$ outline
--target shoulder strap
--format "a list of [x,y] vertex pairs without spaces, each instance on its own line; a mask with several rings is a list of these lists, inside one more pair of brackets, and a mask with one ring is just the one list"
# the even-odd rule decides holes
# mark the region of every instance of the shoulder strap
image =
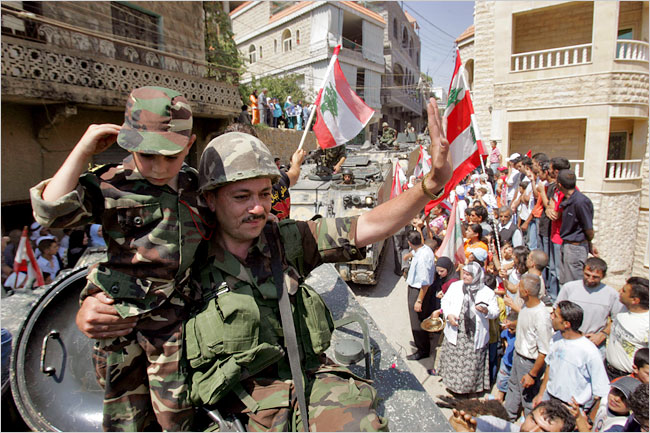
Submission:
[[[271,267],[274,280],[278,294],[280,312],[285,344],[289,360],[290,368],[299,405],[300,413],[304,431],[309,431],[308,410],[305,396],[303,378],[297,339],[289,297],[289,293],[284,283],[280,250],[278,244],[278,240],[274,232],[274,224],[267,224],[264,229],[266,238],[269,244],[271,252]],[[289,248],[285,245],[285,252]]]
[[289,264],[293,266],[299,273],[301,277],[304,277],[304,255],[302,245],[302,238],[298,229],[296,221],[292,219],[284,219],[278,223],[280,234],[285,252],[285,257]]

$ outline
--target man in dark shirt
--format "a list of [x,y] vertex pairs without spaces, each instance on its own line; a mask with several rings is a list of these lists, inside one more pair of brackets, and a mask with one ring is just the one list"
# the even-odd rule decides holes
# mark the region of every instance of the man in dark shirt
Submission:
[[[291,166],[287,172],[280,170],[281,176],[279,180],[272,185],[272,191],[271,196],[272,198],[271,213],[277,216],[279,220],[290,217],[290,197],[289,188],[297,183],[300,173],[302,164],[306,156],[306,150],[299,149],[292,155],[291,162]],[[278,160],[275,164],[278,165]]]
[[564,169],[558,173],[558,189],[564,194],[564,198],[560,204],[562,211],[562,223],[560,229],[560,236],[562,240],[562,263],[559,278],[561,284],[580,279],[589,252],[595,252],[591,243],[594,235],[593,226],[593,205],[590,199],[576,189],[576,174],[570,170]]

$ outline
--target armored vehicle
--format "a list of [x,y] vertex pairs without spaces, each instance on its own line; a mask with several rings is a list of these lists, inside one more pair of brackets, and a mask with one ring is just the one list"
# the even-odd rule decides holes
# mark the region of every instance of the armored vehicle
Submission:
[[[301,178],[291,189],[291,218],[298,220],[308,220],[318,216],[327,217],[342,217],[359,215],[389,199],[393,172],[390,160],[378,162],[365,155],[358,155],[348,149],[348,156],[342,167],[342,173],[349,171],[353,177],[352,183],[346,183],[342,177],[350,177],[342,174],[330,175],[322,175],[322,170],[318,164],[305,164],[301,171]],[[366,259],[336,265],[343,280],[361,284],[376,284],[376,272],[385,243],[382,241],[366,247]]]

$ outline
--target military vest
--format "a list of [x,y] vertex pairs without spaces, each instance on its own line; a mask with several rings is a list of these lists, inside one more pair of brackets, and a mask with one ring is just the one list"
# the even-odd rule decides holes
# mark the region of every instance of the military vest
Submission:
[[[255,406],[255,402],[246,401],[240,382],[259,373],[269,367],[277,364],[279,374],[285,379],[291,379],[288,362],[285,356],[277,290],[272,276],[261,284],[239,281],[231,288],[218,268],[207,265],[200,270],[200,280],[204,294],[202,307],[194,312],[186,323],[184,334],[187,358],[190,365],[190,377],[191,399],[195,405],[213,405],[232,390],[249,406]],[[329,347],[334,325],[331,313],[318,293],[304,283],[302,238],[294,220],[283,220],[278,225],[282,252],[289,267],[283,271],[285,278],[290,274],[300,276],[298,290],[291,297],[294,320],[302,363],[303,371],[320,365],[319,356]],[[271,243],[279,239],[267,239]]]

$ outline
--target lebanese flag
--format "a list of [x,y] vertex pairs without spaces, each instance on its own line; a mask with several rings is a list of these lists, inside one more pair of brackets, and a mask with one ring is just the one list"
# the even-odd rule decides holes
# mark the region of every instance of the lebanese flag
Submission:
[[414,169],[413,175],[417,178],[422,178],[427,175],[430,170],[432,165],[432,161],[431,157],[426,150],[421,144],[420,146],[420,151],[416,165]]
[[28,276],[28,280],[30,281],[35,279],[37,283],[36,286],[41,286],[45,284],[43,276],[35,257],[29,241],[27,225],[25,226],[16,252],[13,269],[17,276],[19,272],[26,272]]
[[345,78],[338,61],[338,56],[340,49],[340,45],[334,49],[332,58],[326,74],[324,83],[320,90],[315,102],[317,120],[313,129],[320,147],[325,149],[341,145],[356,137],[371,119],[375,111],[367,105],[352,89]]
[[400,194],[405,190],[408,189],[407,184],[407,180],[405,174],[400,165],[398,161],[395,161],[395,168],[393,177],[393,181],[391,191],[390,199]]
[[432,203],[431,207],[435,206],[446,197],[464,177],[481,164],[481,155],[487,154],[482,143],[481,136],[475,116],[465,70],[457,48],[455,68],[449,91],[448,103],[443,116],[447,119],[447,139],[450,144],[451,161],[453,172],[452,177],[445,186],[443,195],[437,200]]
[[446,233],[442,243],[438,250],[435,252],[435,256],[439,258],[444,256],[450,258],[456,265],[465,261],[464,246],[461,221],[457,208],[458,199],[456,198],[452,207]]

